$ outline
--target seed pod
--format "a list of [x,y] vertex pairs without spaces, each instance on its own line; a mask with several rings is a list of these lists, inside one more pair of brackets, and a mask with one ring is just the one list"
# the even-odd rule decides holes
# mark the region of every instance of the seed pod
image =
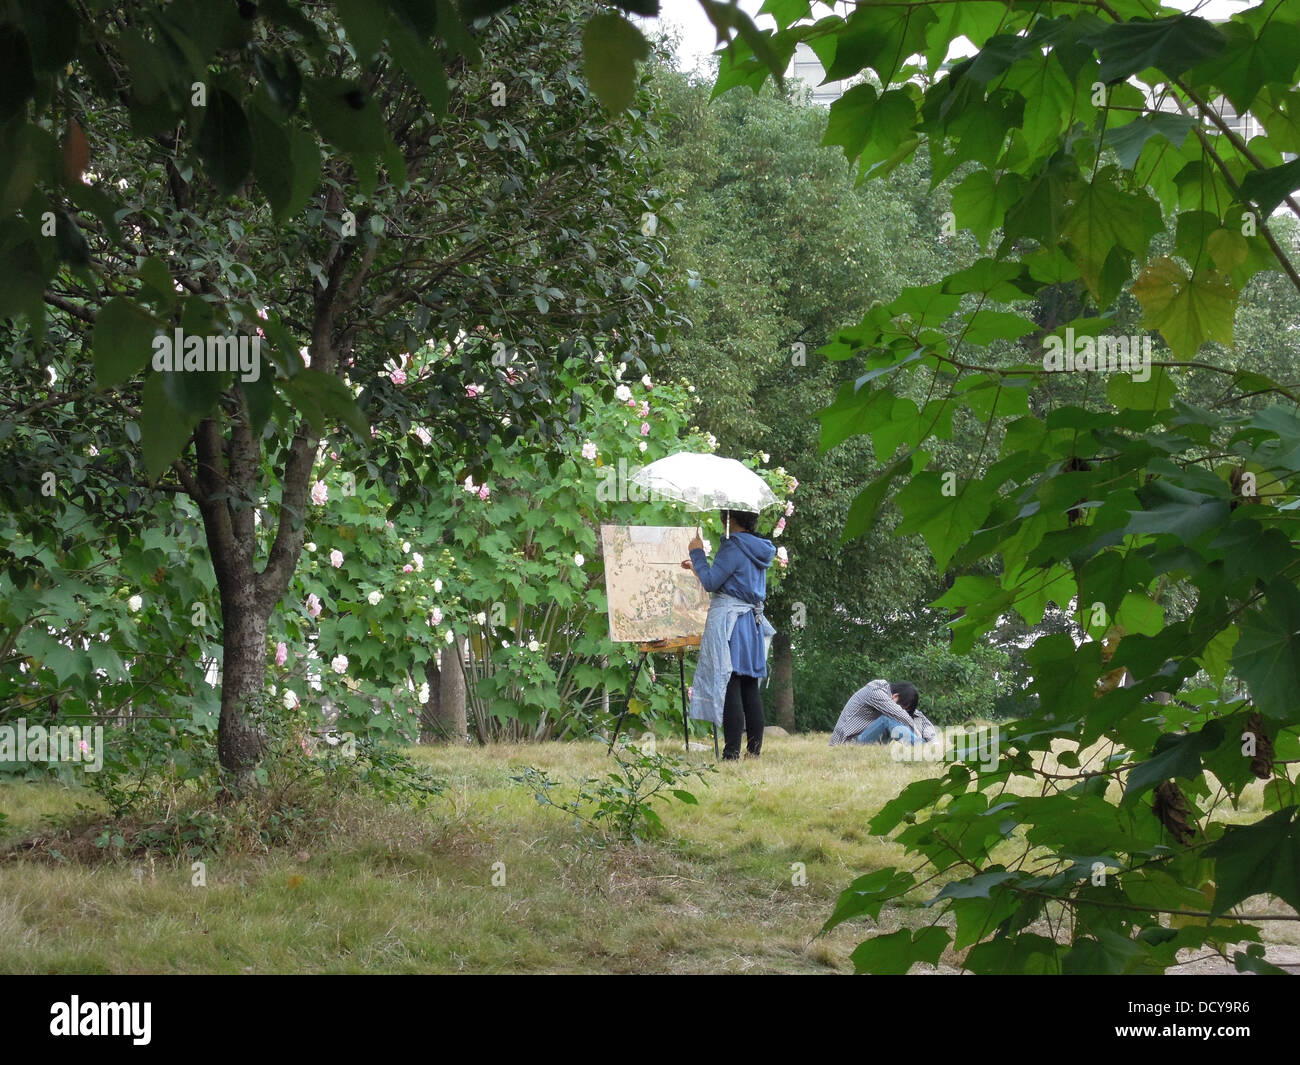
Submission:
[[1195,830],[1188,820],[1191,809],[1179,786],[1172,780],[1165,780],[1157,786],[1154,793],[1153,812],[1175,841],[1182,844],[1188,844],[1194,838]]

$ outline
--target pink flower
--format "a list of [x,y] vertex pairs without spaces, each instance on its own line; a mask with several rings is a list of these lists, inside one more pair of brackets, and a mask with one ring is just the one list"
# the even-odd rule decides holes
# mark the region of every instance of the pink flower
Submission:
[[337,549],[333,549],[330,553],[329,560],[331,564],[334,568],[339,568],[342,566],[344,559],[342,552]]
[[378,437],[379,433],[377,428],[373,424],[370,428],[370,435],[372,439]]
[[648,436],[650,432],[650,426],[648,422],[642,422],[640,429],[640,434],[643,436]]
[[480,486],[477,494],[480,499],[485,501],[489,498],[490,490],[488,486],[485,484]]
[[394,524],[391,520],[387,520],[385,523],[387,529],[394,529]]
[[324,505],[328,498],[328,492],[327,487],[323,481],[317,481],[313,486],[311,490],[311,500],[317,505]]
[[794,505],[792,501],[789,501],[785,510],[785,516],[788,517],[793,515],[794,509]]
[[275,665],[282,666],[287,662],[287,646],[283,641],[277,643],[275,658]]
[[779,519],[779,520],[773,532],[773,536],[780,536],[784,529],[786,524],[786,520],[784,516]]
[[797,478],[791,478],[791,491],[797,489],[799,483]]
[[256,312],[258,318],[263,320],[267,320],[269,316],[267,310],[264,308],[259,308]]
[[638,411],[639,416],[644,418],[648,417],[651,409],[648,401],[643,401],[639,404]]
[[582,457],[588,461],[593,461],[597,458],[598,452],[596,445],[592,441],[588,440],[584,444],[581,451]]
[[471,385],[466,386],[466,395],[470,398],[475,398],[481,394],[482,390],[479,386],[471,384]]
[[329,453],[331,459],[337,461],[339,457],[337,451],[332,451]]
[[408,573],[412,572],[414,567],[409,564],[403,566],[402,573]]
[[431,626],[435,627],[441,624],[444,616],[440,608],[435,606],[431,612],[430,619]]
[[778,548],[776,554],[777,560],[782,567],[788,566],[788,556],[786,548],[783,546]]
[[306,605],[308,614],[313,618],[318,617],[322,610],[322,605],[320,599],[313,593],[308,596]]
[[637,409],[639,405],[637,401],[633,398],[629,397],[626,402],[626,406],[630,409],[635,410]]
[[391,372],[389,376],[393,384],[398,385],[406,384],[407,378],[405,371],[399,368]]

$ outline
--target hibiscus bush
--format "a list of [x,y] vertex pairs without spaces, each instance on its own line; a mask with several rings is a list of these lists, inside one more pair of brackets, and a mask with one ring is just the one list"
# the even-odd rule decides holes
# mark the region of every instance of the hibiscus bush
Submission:
[[[276,664],[276,693],[286,706],[332,706],[339,731],[386,733],[409,743],[417,740],[420,705],[429,698],[424,665],[434,658],[453,668],[462,646],[470,733],[480,741],[587,735],[603,726],[607,692],[616,693],[609,710],[620,711],[636,653],[634,647],[609,640],[599,528],[600,524],[702,525],[706,536],[720,536],[715,516],[688,513],[680,503],[648,499],[630,480],[640,466],[679,450],[711,450],[717,442],[690,427],[695,398],[688,382],[621,381],[621,366],[601,382],[565,381],[570,397],[584,412],[564,454],[489,439],[475,465],[448,470],[413,503],[398,503],[379,478],[356,478],[345,441],[322,446],[307,555],[270,637]],[[632,710],[652,728],[668,729],[681,713],[675,669],[658,683],[652,668],[639,683]],[[750,461],[781,496],[793,491],[793,479],[762,466],[757,456]],[[390,376],[399,387],[422,369],[408,356]],[[412,424],[402,446],[414,452],[430,445],[427,435]],[[470,394],[488,402],[484,388],[469,385]]]

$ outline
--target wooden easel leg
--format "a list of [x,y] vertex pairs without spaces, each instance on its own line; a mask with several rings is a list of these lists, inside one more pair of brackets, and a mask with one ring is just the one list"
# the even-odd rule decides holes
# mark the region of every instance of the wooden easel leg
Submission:
[[634,670],[623,710],[620,714],[614,731],[607,749],[607,755],[611,753],[624,720],[630,709],[630,704],[639,673],[647,658],[649,652],[643,652]]
[[678,649],[677,654],[679,661],[679,675],[682,705],[685,749],[686,754],[689,758],[689,728],[687,691],[684,673],[684,650]]

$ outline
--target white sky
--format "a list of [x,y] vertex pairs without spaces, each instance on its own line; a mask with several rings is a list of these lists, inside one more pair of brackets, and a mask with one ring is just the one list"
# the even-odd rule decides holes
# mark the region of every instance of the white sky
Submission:
[[[646,23],[649,31],[659,22],[678,28],[681,32],[681,43],[676,55],[679,68],[689,70],[706,65],[705,60],[716,48],[716,32],[705,14],[698,0],[661,0],[661,15],[659,19],[634,19]],[[1164,0],[1165,5],[1195,12],[1202,17],[1212,19],[1225,19],[1235,12],[1258,6],[1261,0]],[[770,16],[757,14],[764,0],[741,0],[741,7],[753,17],[761,28],[774,28],[774,23]],[[815,2],[813,10],[814,20],[828,13],[825,6]],[[841,3],[836,6],[842,14],[850,10],[853,5]]]

